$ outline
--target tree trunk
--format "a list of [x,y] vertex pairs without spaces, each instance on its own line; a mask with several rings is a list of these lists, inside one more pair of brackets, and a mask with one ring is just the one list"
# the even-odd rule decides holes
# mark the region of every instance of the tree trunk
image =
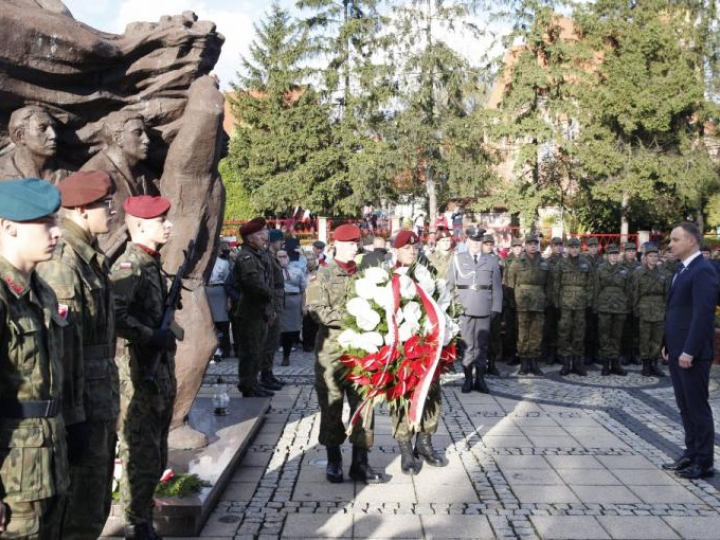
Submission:
[[627,216],[627,210],[629,203],[629,198],[627,194],[624,194],[621,203],[621,219],[620,223],[621,243],[627,242],[627,237],[629,233],[629,224]]
[[438,214],[438,208],[436,186],[431,166],[426,166],[425,173],[425,183],[428,202],[428,212],[429,210],[428,223],[433,223]]

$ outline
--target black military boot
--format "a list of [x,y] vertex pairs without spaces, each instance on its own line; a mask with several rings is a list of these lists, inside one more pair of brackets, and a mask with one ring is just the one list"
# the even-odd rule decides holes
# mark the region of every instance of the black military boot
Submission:
[[618,358],[612,358],[610,362],[610,372],[617,375],[622,376],[626,376],[627,374],[626,370],[622,367]]
[[430,466],[437,467],[443,467],[447,465],[447,463],[445,459],[437,453],[432,444],[432,439],[430,434],[424,433],[418,433],[415,448],[415,456],[418,458],[423,458]]
[[568,356],[563,356],[565,357],[561,357],[562,365],[563,366],[559,372],[560,376],[566,376],[570,374],[572,370],[572,358]]
[[647,377],[651,377],[653,374],[651,367],[651,363],[652,361],[648,359],[643,359],[642,362],[642,368],[641,375]]
[[480,367],[476,365],[475,372],[475,378],[473,386],[473,390],[483,393],[487,394],[491,393],[489,389],[484,378],[484,370]]
[[544,372],[541,369],[538,364],[538,359],[537,357],[533,357],[529,359],[530,366],[529,367],[530,372],[537,376],[544,376]]
[[608,376],[611,374],[610,365],[610,359],[605,357],[604,357],[600,359],[600,362],[602,366],[601,375],[604,376]]
[[266,389],[273,391],[281,390],[283,387],[282,383],[275,377],[271,370],[266,370],[262,372],[260,379],[260,384]]
[[654,359],[650,361],[650,368],[653,375],[661,378],[666,376],[666,374],[660,369],[658,359]]
[[525,357],[520,357],[520,367],[518,371],[518,375],[526,375],[530,373],[530,359]]
[[473,386],[472,365],[467,367],[463,366],[463,370],[465,378],[461,390],[462,393],[471,393]]
[[401,455],[401,471],[407,475],[415,475],[419,473],[421,468],[421,461],[415,459],[415,456],[413,451],[411,441],[398,441],[397,440]]
[[518,357],[515,355],[508,357],[506,361],[508,366],[512,366],[519,365],[520,361]]
[[332,483],[342,483],[343,481],[342,456],[340,446],[327,446],[326,449],[327,454],[326,477],[327,480]]
[[495,358],[488,358],[487,367],[485,371],[485,374],[499,377],[502,375],[501,374],[497,368]]
[[151,540],[151,537],[149,535],[149,527],[147,523],[141,523],[139,524],[125,525],[124,530],[125,540]]
[[585,358],[582,356],[575,356],[572,360],[572,369],[574,373],[580,376],[587,376],[587,371],[585,365]]
[[161,536],[156,532],[152,523],[148,523],[148,536],[149,540],[163,540]]
[[349,475],[352,480],[362,482],[368,484],[378,484],[382,482],[383,476],[381,473],[375,472],[368,462],[368,450],[360,447],[353,446],[352,457],[352,463],[349,471]]

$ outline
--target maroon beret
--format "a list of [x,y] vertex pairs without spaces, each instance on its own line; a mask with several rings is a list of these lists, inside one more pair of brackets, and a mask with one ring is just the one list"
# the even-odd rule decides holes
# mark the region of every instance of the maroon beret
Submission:
[[265,219],[261,217],[256,217],[241,226],[239,231],[241,236],[249,235],[260,231],[268,225]]
[[335,229],[333,233],[333,238],[335,241],[346,242],[357,242],[361,239],[361,234],[360,230],[357,226],[350,224],[344,224]]
[[412,231],[407,230],[403,230],[398,233],[395,239],[393,246],[395,249],[401,248],[407,245],[412,245],[419,244],[420,240],[416,233]]
[[109,175],[103,171],[79,171],[71,174],[60,182],[58,186],[62,199],[61,205],[66,208],[71,208],[88,205],[105,198],[109,196],[113,193],[113,184]]
[[127,198],[123,203],[123,207],[126,213],[132,216],[144,219],[150,219],[158,217],[168,212],[171,206],[170,201],[164,197],[158,196],[141,195]]

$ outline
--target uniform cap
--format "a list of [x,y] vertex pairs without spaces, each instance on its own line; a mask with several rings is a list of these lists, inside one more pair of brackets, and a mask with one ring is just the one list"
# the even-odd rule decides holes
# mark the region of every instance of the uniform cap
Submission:
[[593,245],[597,246],[599,243],[597,238],[595,237],[591,237],[586,241],[587,246],[591,246]]
[[277,229],[270,229],[268,235],[268,241],[271,242],[282,241],[285,239],[284,234],[281,230]]
[[55,213],[59,209],[61,202],[61,196],[59,190],[47,181],[34,178],[25,178],[0,182],[0,218],[21,222],[39,219]]
[[142,195],[127,198],[123,204],[123,208],[127,214],[138,218],[147,219],[152,219],[163,215],[168,212],[171,206],[170,202],[167,198],[160,196],[154,196]]
[[350,224],[345,224],[340,226],[334,231],[333,235],[334,241],[347,242],[358,242],[361,237],[361,233],[359,228],[354,225]]
[[535,243],[539,243],[539,238],[537,235],[533,234],[527,234],[525,237],[525,243],[529,243],[533,242]]
[[563,243],[563,242],[562,238],[558,237],[553,237],[552,240],[552,244],[555,245],[562,245]]
[[477,241],[483,241],[483,236],[487,230],[475,226],[471,226],[466,230],[466,234],[469,239]]
[[570,238],[568,241],[568,247],[579,247],[580,245],[580,240],[577,238]]
[[253,234],[260,231],[268,225],[265,219],[261,217],[256,217],[241,226],[239,231],[242,236]]
[[397,249],[401,248],[407,245],[416,245],[421,241],[415,232],[406,230],[402,230],[397,235],[394,242],[393,247]]
[[494,244],[495,242],[494,236],[491,234],[485,234],[482,239],[483,243],[490,243]]
[[325,243],[319,240],[315,241],[314,241],[312,245],[314,248],[322,250],[325,249],[326,245]]
[[636,244],[633,242],[626,242],[624,246],[625,251],[630,250],[636,250],[637,248]]
[[619,247],[615,244],[609,244],[606,249],[606,253],[610,254],[615,253],[619,253]]
[[111,195],[114,191],[112,181],[109,175],[103,171],[78,171],[71,174],[59,183],[58,187],[60,191],[62,199],[62,206],[66,208],[71,208],[88,205],[105,198]]
[[648,242],[644,244],[643,250],[644,254],[653,253],[651,252],[657,253],[659,250],[657,246],[653,243],[652,242]]
[[513,237],[515,238],[512,238],[511,245],[513,247],[518,246],[522,246],[522,239],[517,237]]

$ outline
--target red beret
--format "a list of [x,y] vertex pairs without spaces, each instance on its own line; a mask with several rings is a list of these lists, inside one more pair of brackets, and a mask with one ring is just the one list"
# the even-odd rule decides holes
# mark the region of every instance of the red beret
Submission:
[[265,219],[261,217],[257,217],[247,222],[241,226],[239,231],[242,236],[249,235],[258,232],[267,226],[267,223]]
[[158,217],[168,212],[171,206],[170,201],[164,197],[158,196],[141,195],[127,198],[123,203],[123,207],[126,213],[132,216],[144,219],[150,219]]
[[407,245],[412,245],[419,244],[420,240],[416,233],[412,231],[407,230],[403,230],[398,233],[395,239],[393,246],[395,248],[401,248]]
[[113,184],[111,179],[107,173],[103,171],[79,171],[71,174],[59,183],[58,187],[60,191],[62,199],[61,205],[66,208],[71,208],[88,205],[105,198],[112,194],[113,190]]
[[344,224],[335,229],[333,233],[333,238],[335,241],[346,242],[358,242],[361,237],[361,233],[359,228],[354,225],[350,224]]

